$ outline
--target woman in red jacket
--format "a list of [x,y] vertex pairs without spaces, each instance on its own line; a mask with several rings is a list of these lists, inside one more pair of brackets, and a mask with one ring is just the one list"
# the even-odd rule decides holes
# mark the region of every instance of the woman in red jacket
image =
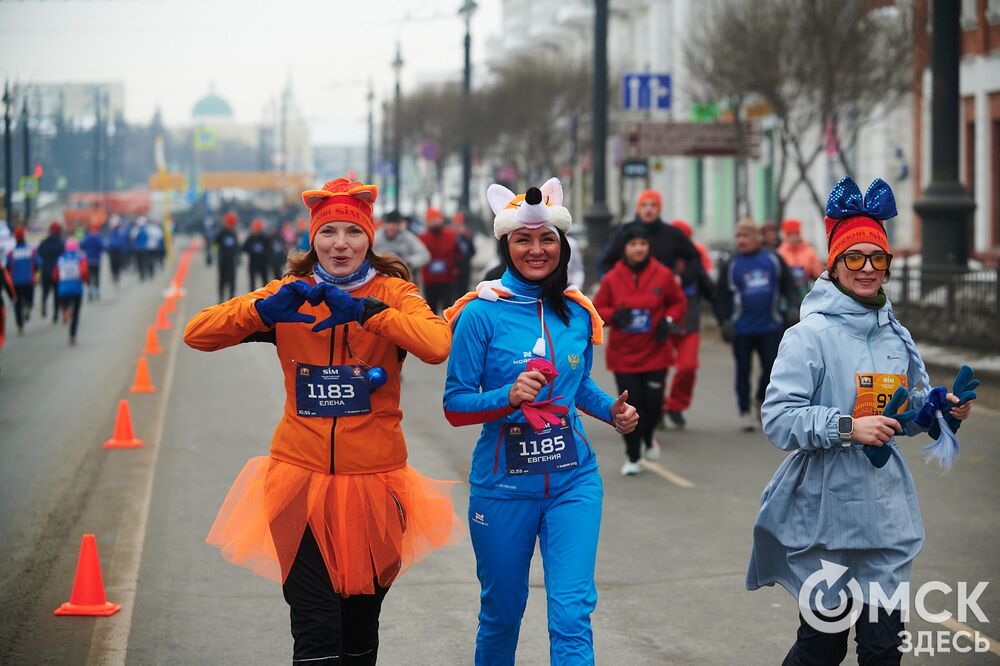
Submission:
[[390,584],[407,568],[433,549],[452,542],[463,530],[449,496],[450,484],[426,478],[409,465],[401,426],[400,373],[407,351],[428,363],[442,363],[449,353],[452,332],[444,320],[434,315],[409,279],[409,271],[401,261],[373,253],[372,205],[377,197],[376,187],[339,178],[302,195],[311,210],[310,249],[289,257],[289,274],[255,291],[203,310],[189,322],[184,335],[187,345],[204,352],[252,341],[272,341],[283,371],[286,396],[283,414],[271,440],[270,455],[251,458],[231,488],[207,539],[227,560],[281,582],[290,609],[294,661],[306,663],[376,664],[380,606]]
[[634,476],[641,470],[640,457],[644,445],[647,459],[656,461],[661,453],[653,438],[653,432],[661,417],[665,375],[672,362],[672,349],[667,336],[680,334],[686,308],[685,296],[673,272],[650,256],[650,245],[644,229],[630,229],[625,238],[624,256],[603,278],[593,303],[601,317],[611,324],[610,339],[606,354],[607,367],[615,374],[619,393],[628,390],[631,402],[637,406],[640,418],[639,425],[632,433],[624,435],[627,457],[621,473],[626,476]]

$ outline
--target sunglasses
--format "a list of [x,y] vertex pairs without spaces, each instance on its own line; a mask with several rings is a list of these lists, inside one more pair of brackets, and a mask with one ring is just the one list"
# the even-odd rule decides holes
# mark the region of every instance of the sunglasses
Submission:
[[849,252],[840,255],[836,258],[844,260],[845,267],[851,271],[861,271],[869,260],[874,271],[884,271],[889,269],[893,255],[883,252],[877,252],[869,254],[865,254],[860,252]]

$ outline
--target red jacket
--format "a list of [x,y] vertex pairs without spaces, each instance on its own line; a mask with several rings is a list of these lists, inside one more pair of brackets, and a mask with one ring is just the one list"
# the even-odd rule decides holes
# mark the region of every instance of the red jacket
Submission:
[[[668,316],[679,325],[683,324],[687,302],[678,280],[672,271],[651,257],[646,266],[638,274],[621,259],[603,278],[593,302],[600,316],[611,328],[605,361],[609,370],[616,373],[637,373],[666,369],[673,363],[672,348],[667,340],[657,341],[655,335],[658,323]],[[613,314],[620,309],[632,309],[635,313],[634,324],[646,319],[646,326],[636,326],[646,331],[631,332],[620,329],[613,321]]]
[[458,239],[454,230],[443,226],[440,232],[434,232],[429,229],[420,234],[419,238],[430,252],[430,262],[422,268],[422,278],[423,284],[450,284],[458,278],[460,261],[462,256],[458,243]]

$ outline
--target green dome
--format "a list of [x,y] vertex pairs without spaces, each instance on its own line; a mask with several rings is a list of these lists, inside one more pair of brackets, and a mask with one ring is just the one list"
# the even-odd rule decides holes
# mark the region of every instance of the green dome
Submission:
[[210,93],[198,101],[193,108],[192,113],[193,118],[220,117],[232,117],[233,113],[229,104],[220,96]]

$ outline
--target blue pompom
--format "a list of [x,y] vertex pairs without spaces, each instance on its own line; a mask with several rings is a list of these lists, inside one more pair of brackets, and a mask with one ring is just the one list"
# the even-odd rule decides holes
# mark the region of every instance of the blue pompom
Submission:
[[383,367],[376,366],[369,369],[366,376],[370,391],[373,392],[386,383],[387,379],[387,374]]

